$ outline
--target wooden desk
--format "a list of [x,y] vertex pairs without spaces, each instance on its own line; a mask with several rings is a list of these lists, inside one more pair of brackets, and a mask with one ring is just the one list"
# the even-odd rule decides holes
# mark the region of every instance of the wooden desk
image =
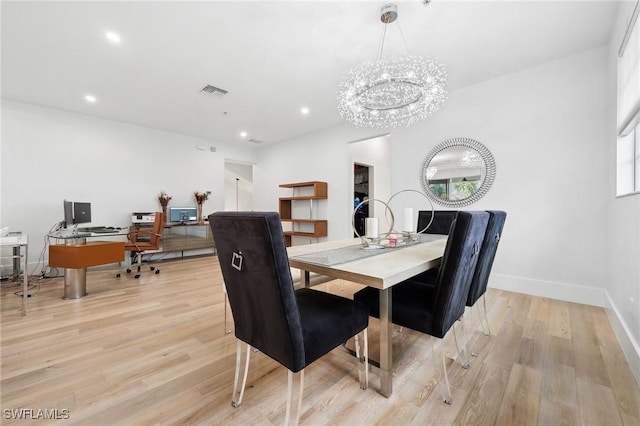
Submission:
[[86,238],[74,238],[66,240],[66,244],[50,245],[49,250],[49,266],[65,268],[64,294],[63,299],[75,299],[80,298],[86,295],[86,267],[119,262],[124,261],[124,247],[125,243],[120,241],[96,241],[86,242]]
[[442,235],[421,234],[422,243],[404,247],[377,250],[371,256],[342,263],[335,263],[335,259],[324,263],[315,259],[310,259],[313,255],[324,254],[330,255],[334,252],[349,247],[360,246],[360,239],[352,239],[289,247],[288,252],[290,266],[301,270],[301,281],[309,287],[309,273],[312,272],[354,282],[376,288],[380,290],[380,393],[388,398],[392,393],[392,304],[391,286],[439,265],[444,252],[447,237]]

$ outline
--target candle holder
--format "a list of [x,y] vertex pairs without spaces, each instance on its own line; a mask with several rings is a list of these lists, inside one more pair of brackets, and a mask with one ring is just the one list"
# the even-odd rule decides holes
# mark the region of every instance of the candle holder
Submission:
[[[377,199],[368,199],[358,204],[354,209],[352,217],[352,226],[353,230],[357,237],[361,239],[363,249],[381,249],[385,247],[379,242],[390,234],[393,228],[394,224],[394,216],[388,204],[381,200]],[[385,206],[385,218],[387,210],[390,214],[391,218],[389,230],[386,233],[380,234],[376,232],[377,236],[362,236],[358,233],[355,222],[356,218],[356,214],[361,207],[366,204],[370,203],[371,201],[375,201],[381,203]]]
[[405,193],[412,192],[417,193],[424,197],[428,201],[431,211],[431,217],[429,221],[426,226],[422,229],[415,232],[408,230],[396,231],[392,231],[398,234],[402,235],[406,243],[413,241],[420,241],[420,234],[424,233],[429,227],[432,223],[434,218],[434,208],[433,204],[427,195],[423,192],[418,190],[410,189],[406,189],[397,192],[390,197],[386,204],[391,212],[391,208],[389,206],[394,198],[399,195]]

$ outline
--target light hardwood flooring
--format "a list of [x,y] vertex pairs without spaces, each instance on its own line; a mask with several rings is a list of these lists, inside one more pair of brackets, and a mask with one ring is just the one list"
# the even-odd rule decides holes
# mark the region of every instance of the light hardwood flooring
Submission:
[[[40,281],[40,289],[29,300],[29,316],[20,316],[20,299],[13,294],[20,288],[10,283],[2,283],[1,306],[1,424],[148,425],[152,424],[243,425],[283,424],[286,395],[286,370],[260,353],[253,353],[243,404],[235,410],[230,404],[235,358],[235,336],[224,332],[224,304],[221,273],[215,256],[162,263],[160,275],[148,274],[137,280],[131,277],[113,278],[112,272],[89,271],[87,281],[89,295],[79,300],[62,300],[63,280],[59,278]],[[394,394],[388,399],[379,395],[376,368],[372,368],[369,390],[360,390],[355,362],[340,347],[306,369],[301,423],[311,425],[429,425],[433,424],[522,425],[640,425],[640,392],[613,333],[604,310],[599,308],[489,289],[487,299],[492,336],[484,336],[478,326],[471,338],[480,352],[466,371],[457,360],[452,335],[444,339],[453,391],[453,406],[441,403],[442,389],[433,365],[430,337],[407,329],[394,331]],[[12,419],[14,409],[52,410],[65,419],[52,421]],[[317,287],[349,297],[361,287],[338,279]],[[377,348],[377,320],[371,319],[369,336],[372,356]],[[434,351],[439,356],[439,342]]]

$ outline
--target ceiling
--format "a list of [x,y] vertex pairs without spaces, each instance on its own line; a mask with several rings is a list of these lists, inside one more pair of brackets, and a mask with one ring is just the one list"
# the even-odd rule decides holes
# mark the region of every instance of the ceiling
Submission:
[[[336,87],[348,70],[376,57],[383,25],[379,20],[379,9],[385,2],[369,1],[229,1],[29,2],[1,2],[2,97],[222,142],[257,146],[248,139],[274,143],[343,123],[336,109]],[[447,66],[450,91],[609,43],[618,5],[615,1],[470,1],[434,0],[426,7],[421,0],[397,1],[400,27],[410,54],[436,57]],[[384,53],[403,52],[403,43],[395,25],[388,28]],[[207,83],[229,91],[221,98],[198,93]],[[104,32],[115,31],[122,37],[119,45],[108,42]],[[98,100],[91,104],[83,98],[92,93]],[[299,110],[307,106],[311,112],[304,117]]]

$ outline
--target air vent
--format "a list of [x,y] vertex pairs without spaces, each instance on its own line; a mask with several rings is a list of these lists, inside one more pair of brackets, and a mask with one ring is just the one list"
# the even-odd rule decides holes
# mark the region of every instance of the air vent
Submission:
[[261,144],[265,142],[263,141],[258,139],[252,138],[247,141],[255,144]]
[[201,89],[200,93],[203,94],[210,96],[217,97],[222,97],[228,93],[226,90],[210,85],[206,85],[205,87]]

